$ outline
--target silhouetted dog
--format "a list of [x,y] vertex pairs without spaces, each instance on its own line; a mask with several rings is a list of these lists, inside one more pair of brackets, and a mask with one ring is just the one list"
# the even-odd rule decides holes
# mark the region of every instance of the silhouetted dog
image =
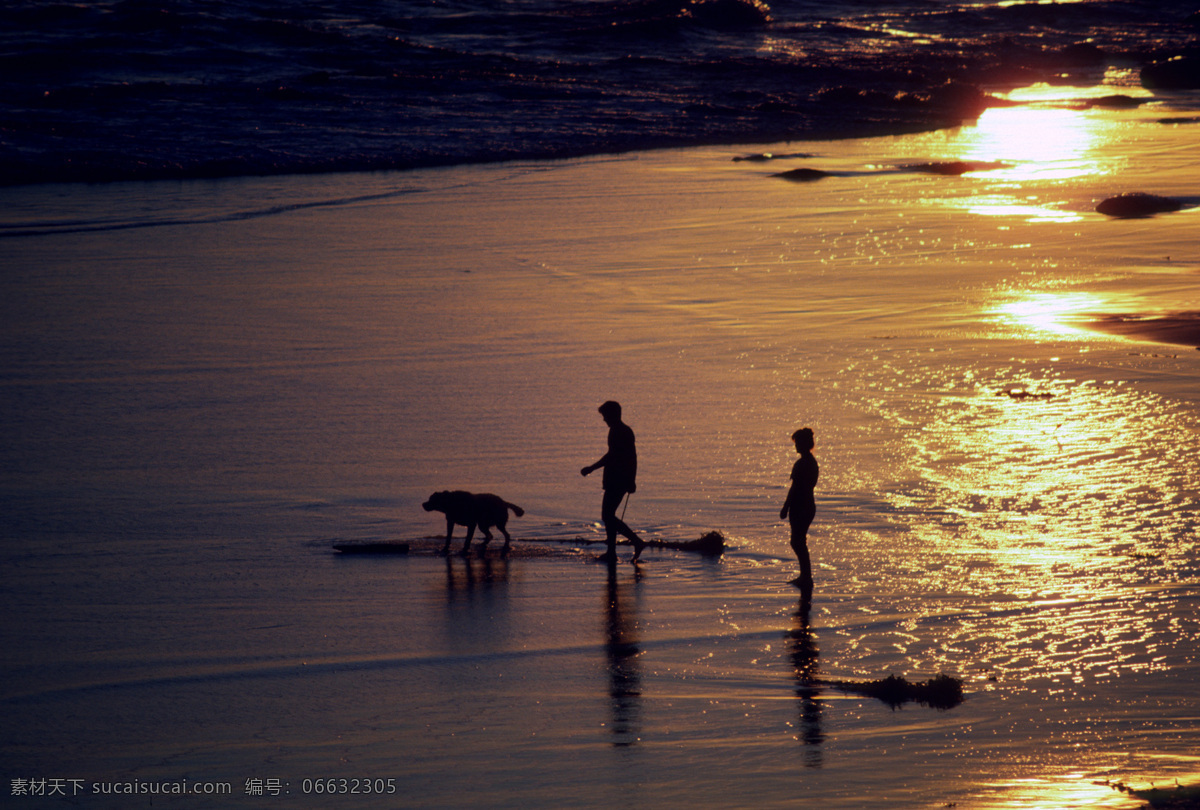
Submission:
[[483,534],[482,549],[486,549],[486,545],[492,538],[490,527],[494,526],[502,532],[505,538],[502,554],[507,554],[512,539],[506,528],[509,508],[518,518],[524,514],[523,509],[495,495],[485,493],[475,494],[464,491],[441,491],[433,493],[423,507],[427,511],[440,511],[446,514],[447,530],[443,553],[448,553],[455,524],[467,526],[466,540],[461,553],[467,555],[477,525]]

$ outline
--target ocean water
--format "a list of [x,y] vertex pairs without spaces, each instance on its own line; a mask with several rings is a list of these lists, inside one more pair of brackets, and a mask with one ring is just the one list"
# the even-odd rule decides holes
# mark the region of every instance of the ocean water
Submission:
[[[5,806],[155,807],[857,807],[1133,808],[1122,787],[1200,783],[1198,681],[1200,351],[1095,332],[1098,317],[1198,313],[1196,94],[1141,88],[1139,66],[1191,46],[1184,3],[718,3],[16,3],[0,10],[0,502]],[[640,568],[596,564],[600,483],[578,472],[605,451],[598,403],[616,397],[638,437],[641,476],[626,519],[648,537],[682,541],[719,529],[731,546],[719,561],[653,548]],[[435,555],[443,525],[420,503],[444,487],[497,492],[525,508],[513,557]],[[799,601],[779,510],[794,454],[787,436],[802,424],[814,428],[822,471],[811,541],[819,581],[812,604]],[[830,686],[830,680],[961,677],[967,698],[953,709],[889,705]],[[1130,190],[1182,199],[1183,212],[1113,221],[1094,212],[1098,200]],[[407,557],[345,558],[334,542],[411,541]],[[920,166],[973,160],[978,170],[944,177]],[[772,175],[796,167],[825,172],[817,182],[791,183]],[[1118,92],[1138,105],[1111,109],[1091,102]],[[988,102],[950,82],[970,82],[1005,103]]]
[[77,3],[13,0],[0,8],[0,183],[250,175],[416,167],[521,158],[577,156],[675,145],[777,141],[930,129],[974,117],[987,103],[981,93],[1044,81],[1074,85],[1138,86],[1142,66],[1190,52],[1195,48],[1194,5],[1184,0],[1025,3],[936,0],[848,2],[733,0],[520,0],[500,4],[470,0],[304,3],[111,0]]
[[[14,187],[3,190],[0,492],[3,500],[4,795],[14,806],[51,804],[23,793],[60,789],[73,806],[651,807],[1136,807],[1118,787],[1197,782],[1198,523],[1200,352],[1082,329],[1098,314],[1199,311],[1194,209],[1148,219],[1110,220],[1093,210],[1111,192],[1140,189],[1187,199],[1198,176],[1191,126],[1157,119],[1195,111],[1184,96],[1124,110],[1094,109],[1041,86],[962,128],[916,135],[811,143],[804,157],[733,160],[790,146],[719,147],[387,173]],[[732,547],[719,562],[653,549],[642,567],[605,568],[582,540],[598,538],[599,482],[577,472],[605,450],[598,403],[616,397],[638,437],[641,467],[626,519],[646,536],[682,541],[720,529]],[[420,504],[435,489],[496,491],[527,510],[512,522],[521,555],[443,558],[431,553],[443,525]],[[779,510],[794,454],[787,436],[801,424],[814,428],[822,471],[811,541],[819,585],[812,605],[799,601]],[[881,704],[820,680],[962,677],[967,700],[951,710]],[[334,541],[412,540],[408,557],[341,558]],[[904,167],[945,160],[981,160],[989,169],[950,178]],[[818,182],[794,184],[771,175],[801,165],[830,173]]]

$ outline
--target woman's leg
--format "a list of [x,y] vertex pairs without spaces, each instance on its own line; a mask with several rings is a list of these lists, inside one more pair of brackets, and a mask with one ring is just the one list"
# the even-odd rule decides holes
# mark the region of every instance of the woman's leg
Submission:
[[791,546],[797,557],[800,568],[800,576],[794,581],[803,589],[812,590],[813,584],[810,557],[807,545],[807,531],[811,522],[811,518],[796,521],[791,523]]

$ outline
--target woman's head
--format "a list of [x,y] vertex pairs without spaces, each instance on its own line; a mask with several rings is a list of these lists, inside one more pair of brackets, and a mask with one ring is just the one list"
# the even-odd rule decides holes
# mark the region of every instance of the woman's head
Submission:
[[810,450],[815,446],[813,431],[809,428],[805,427],[798,430],[792,434],[792,438],[795,443],[798,450]]

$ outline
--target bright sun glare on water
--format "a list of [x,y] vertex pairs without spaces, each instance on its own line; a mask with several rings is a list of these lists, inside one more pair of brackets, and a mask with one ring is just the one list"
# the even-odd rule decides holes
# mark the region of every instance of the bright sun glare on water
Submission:
[[1054,184],[1105,175],[1116,170],[1116,165],[1105,151],[1128,121],[1108,110],[1090,108],[1080,89],[1038,85],[1017,89],[1004,96],[1012,105],[987,108],[972,125],[962,127],[953,143],[956,159],[986,163],[1001,163],[1005,166],[974,174],[997,182],[989,191],[960,202],[974,215],[1009,216],[1034,221],[1074,222],[1083,218],[1079,212],[1065,209],[1060,201],[1044,199],[1045,189],[1031,197],[1030,183]]
[[1085,293],[1056,294],[1052,293],[1032,293],[1019,300],[1002,305],[997,311],[1005,319],[1029,330],[1061,336],[1080,334],[1084,330],[1077,324],[1084,317],[1084,313],[1101,311],[1104,307],[1104,300],[1097,296]]
[[1087,111],[1081,110],[1019,106],[988,109],[981,115],[976,126],[971,128],[964,143],[964,158],[978,160],[1002,160],[1016,164],[1012,169],[1006,170],[1005,177],[1012,180],[1065,179],[1095,174],[1102,171],[1101,163],[1091,155],[1097,144],[1103,140],[1102,126]]

